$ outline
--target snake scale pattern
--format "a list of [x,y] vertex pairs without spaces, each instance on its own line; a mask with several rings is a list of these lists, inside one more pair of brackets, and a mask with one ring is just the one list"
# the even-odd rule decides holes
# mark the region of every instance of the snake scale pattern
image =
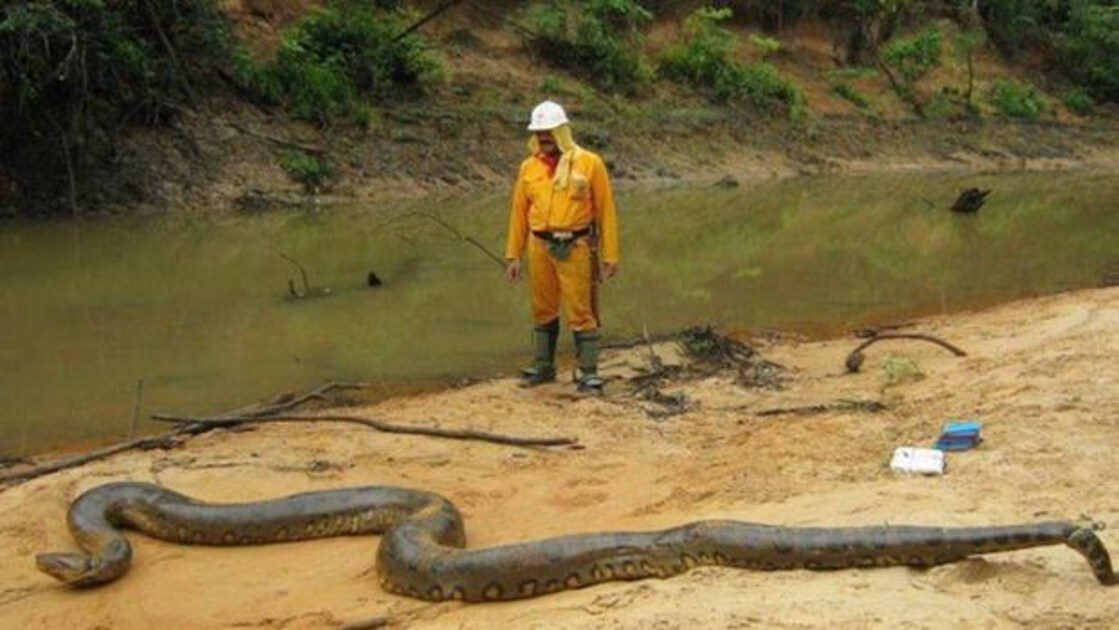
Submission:
[[467,550],[462,516],[450,501],[434,493],[390,486],[377,486],[304,493],[268,501],[234,504],[207,504],[153,484],[122,482],[95,487],[74,500],[68,515],[69,529],[84,553],[47,553],[37,556],[38,568],[72,586],[91,586],[115,580],[128,570],[132,549],[118,528],[131,528],[161,539],[184,544],[248,545],[358,534],[383,534],[375,565],[382,586],[391,593],[432,601],[457,600],[473,602],[519,599],[611,581],[675,576],[699,565],[718,565],[763,570],[824,569],[901,565],[925,567],[958,561],[976,555],[1063,543],[1084,555],[1101,585],[1117,583],[1107,550],[1092,529],[1061,521],[1007,526],[946,528],[910,526],[876,526],[845,528],[796,528],[720,520],[700,521],[668,529],[641,533],[589,533],[481,549]]

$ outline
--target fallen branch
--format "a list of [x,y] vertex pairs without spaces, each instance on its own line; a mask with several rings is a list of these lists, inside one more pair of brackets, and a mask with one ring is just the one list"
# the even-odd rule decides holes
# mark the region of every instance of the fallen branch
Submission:
[[362,425],[380,431],[390,433],[420,435],[460,440],[475,440],[507,445],[544,447],[553,446],[569,446],[577,444],[578,440],[574,438],[545,438],[519,437],[466,429],[444,429],[436,427],[425,427],[394,424],[375,419],[346,415],[307,415],[299,414],[256,416],[240,416],[209,418],[200,418],[177,416],[165,414],[155,414],[150,417],[156,421],[182,423],[191,426],[200,426],[212,428],[222,428],[251,423],[294,422],[336,422]]
[[411,434],[462,440],[476,440],[508,445],[531,447],[564,446],[579,446],[576,438],[524,438],[471,430],[455,430],[430,427],[409,427],[361,417],[340,415],[274,415],[314,399],[325,399],[325,393],[333,389],[350,389],[369,387],[361,383],[330,382],[300,396],[286,395],[279,402],[262,406],[258,404],[217,417],[194,418],[157,414],[150,416],[155,420],[180,424],[174,430],[162,434],[122,442],[82,455],[61,459],[27,469],[0,474],[0,491],[9,483],[28,480],[109,457],[132,449],[171,448],[180,444],[183,438],[200,434],[219,428],[227,428],[247,423],[324,421],[357,424],[390,433]]
[[461,2],[463,0],[446,0],[430,12],[412,24],[392,39],[389,44],[395,44],[414,32],[429,21],[435,18],[448,9]]
[[[309,284],[308,275],[303,265],[288,255],[280,251],[279,255],[293,264],[299,269],[305,293],[308,294],[311,292],[311,288]],[[293,282],[289,279],[289,291],[293,297],[300,297],[295,290]]]
[[211,418],[226,418],[238,416],[245,417],[255,417],[273,415],[299,406],[311,400],[325,400],[328,392],[335,389],[365,389],[371,387],[368,383],[354,382],[330,381],[306,393],[297,396],[290,393],[286,393],[280,396],[272,402],[262,406],[259,402]]
[[655,374],[659,374],[663,371],[664,365],[663,361],[654,349],[653,343],[650,337],[646,323],[642,320],[643,337],[650,355],[650,362],[651,372]]
[[889,339],[913,339],[929,341],[945,348],[957,356],[966,356],[966,352],[953,345],[934,336],[920,333],[897,333],[895,334],[882,334],[872,337],[852,350],[845,360],[846,369],[850,372],[858,372],[865,359],[862,351],[877,341]]
[[133,449],[168,448],[174,445],[177,437],[188,433],[188,429],[184,428],[156,436],[145,437],[120,443],[82,455],[61,459],[37,466],[28,469],[0,474],[0,484],[6,484],[10,482],[28,480],[109,457],[118,453]]
[[505,26],[520,33],[525,36],[531,39],[536,40],[541,38],[541,34],[525,26],[514,20],[505,13],[495,10],[482,2],[472,2],[469,3],[472,8],[482,13],[487,14],[501,22]]
[[801,415],[811,415],[833,411],[846,411],[851,410],[875,413],[880,412],[886,409],[885,405],[876,401],[862,401],[842,400],[833,403],[808,405],[795,407],[766,409],[756,413],[757,416]]
[[[122,452],[135,449],[170,448],[179,444],[182,438],[206,432],[218,427],[204,422],[189,422],[169,432],[154,436],[132,439],[105,447],[86,454],[60,459],[27,469],[0,474],[0,487],[12,482],[28,480],[109,457]],[[352,389],[369,387],[362,383],[329,382],[301,396],[285,396],[282,401],[264,406],[257,404],[231,412],[226,415],[237,414],[249,418],[259,415],[273,414],[299,405],[311,399],[323,399],[325,393],[333,389]]]
[[432,214],[418,211],[403,213],[386,221],[375,227],[372,231],[375,232],[392,223],[410,217],[415,216],[431,220],[453,234],[462,241],[472,244],[504,269],[506,266],[506,262],[472,237],[464,235],[455,228],[440,218]]

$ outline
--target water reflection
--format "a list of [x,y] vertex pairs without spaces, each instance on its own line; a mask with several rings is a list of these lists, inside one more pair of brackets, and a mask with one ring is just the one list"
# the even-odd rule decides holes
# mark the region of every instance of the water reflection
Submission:
[[[388,390],[468,374],[510,371],[525,358],[530,327],[526,286],[509,288],[494,261],[435,221],[406,213],[430,212],[500,256],[503,247],[507,202],[504,194],[216,220],[119,220],[70,224],[5,224],[0,227],[0,388],[7,403],[0,425],[0,455],[27,453],[69,442],[121,434],[131,421],[138,379],[144,379],[144,410],[204,414],[245,404],[285,389],[304,389],[329,379],[375,381]],[[982,176],[912,175],[800,178],[730,189],[714,188],[622,193],[623,272],[604,289],[604,320],[611,335],[668,330],[705,321],[752,329],[790,329],[816,333],[1094,284],[1100,268],[1119,256],[1119,179],[1107,173],[1026,173]],[[962,216],[947,212],[959,189],[973,185],[995,190],[978,215]],[[299,270],[282,253],[304,265],[311,285],[332,291],[329,297],[291,301],[287,282],[303,286]],[[370,289],[365,280],[373,270],[385,284]]]

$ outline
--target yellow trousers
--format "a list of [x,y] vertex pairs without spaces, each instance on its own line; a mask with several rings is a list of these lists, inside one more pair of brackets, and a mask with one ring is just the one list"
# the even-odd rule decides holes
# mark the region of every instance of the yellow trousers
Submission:
[[541,327],[557,319],[562,305],[564,317],[570,330],[580,332],[597,331],[598,323],[594,308],[591,249],[588,238],[578,238],[566,260],[557,260],[549,254],[547,241],[530,235],[527,245],[528,259],[531,283],[534,324]]

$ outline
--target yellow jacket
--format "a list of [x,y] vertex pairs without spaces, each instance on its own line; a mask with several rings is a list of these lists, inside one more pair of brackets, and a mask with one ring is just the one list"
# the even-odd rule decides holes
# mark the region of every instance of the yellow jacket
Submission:
[[600,256],[602,262],[619,262],[619,252],[616,208],[608,173],[602,159],[595,153],[579,148],[572,158],[572,169],[566,189],[557,189],[548,165],[539,157],[531,156],[522,163],[514,190],[507,238],[506,259],[513,260],[521,257],[530,231],[577,231],[588,227],[596,221]]

